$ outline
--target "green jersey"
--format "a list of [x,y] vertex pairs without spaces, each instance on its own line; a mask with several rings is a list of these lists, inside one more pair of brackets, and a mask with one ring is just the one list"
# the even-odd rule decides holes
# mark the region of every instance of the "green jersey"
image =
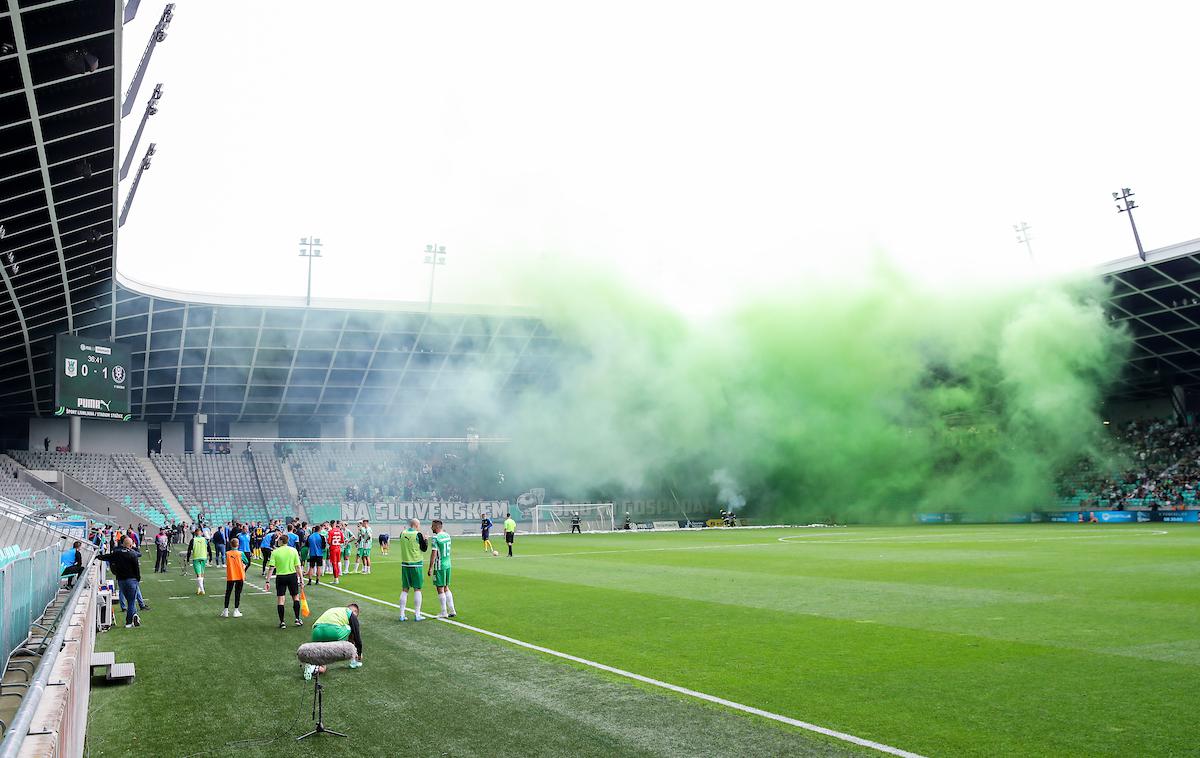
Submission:
[[504,522],[504,531],[508,533],[515,533],[516,529],[516,523],[512,518],[507,518]]
[[446,569],[451,567],[451,537],[445,530],[431,537],[433,548],[437,550],[437,563],[434,568]]
[[418,536],[419,532],[411,527],[404,530],[399,536],[401,559],[402,566],[422,566],[422,558]]
[[286,544],[273,550],[268,562],[268,566],[273,566],[276,570],[277,577],[295,573],[300,563],[300,556],[296,549]]
[[372,539],[370,528],[368,527],[362,527],[359,531],[357,537],[360,548],[370,548]]

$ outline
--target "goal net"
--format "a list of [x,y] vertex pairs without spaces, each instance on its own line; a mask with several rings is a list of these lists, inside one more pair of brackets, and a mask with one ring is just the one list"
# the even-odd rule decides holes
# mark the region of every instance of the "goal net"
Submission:
[[581,531],[614,531],[614,505],[609,503],[538,505],[529,510],[532,533],[563,533],[571,531],[574,520],[577,514]]

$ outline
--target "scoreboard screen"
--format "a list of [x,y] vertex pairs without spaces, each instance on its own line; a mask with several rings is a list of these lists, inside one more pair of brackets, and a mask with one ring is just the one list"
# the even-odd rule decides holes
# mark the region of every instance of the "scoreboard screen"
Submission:
[[55,363],[55,416],[72,415],[106,419],[129,420],[131,407],[130,390],[129,386],[131,350],[129,346],[121,343],[104,342],[67,334],[57,336]]

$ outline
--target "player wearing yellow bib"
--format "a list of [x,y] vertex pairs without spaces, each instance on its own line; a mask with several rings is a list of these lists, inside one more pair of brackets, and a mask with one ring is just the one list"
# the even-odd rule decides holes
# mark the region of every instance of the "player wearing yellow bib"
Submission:
[[[359,617],[360,610],[357,603],[352,603],[347,606],[330,608],[317,619],[312,628],[312,642],[350,641],[355,645],[356,655],[350,662],[350,669],[362,667],[362,658],[363,646],[361,636]],[[304,679],[311,679],[314,672],[325,673],[325,667],[306,664],[304,668]]]
[[438,618],[455,617],[456,613],[453,602],[453,597],[449,587],[451,574],[451,536],[443,530],[443,522],[435,519],[432,523],[433,538],[431,538],[432,550],[427,573],[432,576],[438,596],[441,609]]
[[188,546],[185,560],[191,560],[197,580],[197,595],[204,595],[204,571],[208,562],[213,556],[213,549],[210,542],[204,537],[201,528],[195,528],[192,539]]
[[423,578],[422,570],[423,564],[422,553],[428,550],[428,543],[425,537],[419,530],[419,519],[410,519],[409,526],[399,536],[401,564],[402,591],[400,595],[400,621],[406,621],[406,603],[409,589],[414,590],[414,622],[424,619],[421,613]]

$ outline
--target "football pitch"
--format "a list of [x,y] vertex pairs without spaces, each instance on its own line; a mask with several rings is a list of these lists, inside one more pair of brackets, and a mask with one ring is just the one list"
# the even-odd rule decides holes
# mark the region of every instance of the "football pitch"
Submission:
[[[238,619],[220,619],[224,570],[209,568],[208,596],[196,597],[194,580],[181,576],[175,555],[169,574],[149,574],[152,557],[143,558],[143,593],[151,606],[140,629],[113,628],[96,645],[138,665],[133,685],[93,687],[88,739],[91,756],[279,755],[562,756],[880,755],[879,751],[788,723],[789,718],[911,753],[929,756],[1196,755],[1194,717],[1200,710],[1200,527],[1148,524],[743,529],[518,537],[515,558],[485,556],[478,538],[456,537],[453,558],[457,623],[398,621],[399,567],[396,549],[387,558],[374,549],[374,573],[344,577],[340,588],[309,588],[310,622],[328,606],[361,602],[365,666],[355,671],[337,663],[326,676],[325,724],[352,736],[293,739],[310,728],[311,684],[303,682],[294,653],[309,629],[278,629],[273,596],[264,595],[256,567]],[[423,611],[437,613],[436,593],[427,584]],[[697,694],[760,710],[766,717],[700,698]]]

